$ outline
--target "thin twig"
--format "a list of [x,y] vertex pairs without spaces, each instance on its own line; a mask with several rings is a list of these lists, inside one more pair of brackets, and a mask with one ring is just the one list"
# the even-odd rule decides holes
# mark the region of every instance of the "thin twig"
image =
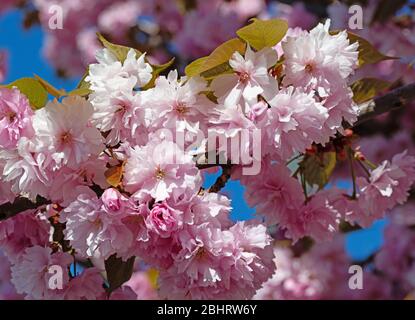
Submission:
[[222,174],[218,177],[216,181],[208,190],[209,193],[213,193],[212,192],[216,193],[220,191],[226,184],[230,178],[231,177],[231,173],[232,165],[230,164],[226,164],[228,165],[222,165]]
[[24,211],[32,209],[36,209],[40,207],[51,203],[50,201],[42,197],[38,196],[35,202],[33,202],[27,198],[23,197],[17,197],[13,203],[7,203],[0,206],[0,221],[2,221],[12,217]]
[[415,99],[415,82],[407,85],[400,87],[374,99],[368,102],[364,103],[359,106],[360,113],[357,121],[353,126],[357,126],[364,122],[382,114],[388,112],[401,108],[408,104],[410,101]]
[[356,177],[353,160],[354,160],[352,148],[348,148],[347,153],[348,151],[348,156],[350,167],[352,178],[353,187],[353,191],[352,198],[355,199],[356,199],[357,194]]

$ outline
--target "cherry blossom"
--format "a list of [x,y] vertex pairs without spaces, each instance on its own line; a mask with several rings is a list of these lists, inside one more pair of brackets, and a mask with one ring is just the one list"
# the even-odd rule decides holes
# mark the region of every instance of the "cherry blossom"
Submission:
[[49,103],[35,114],[33,122],[36,138],[36,142],[40,150],[44,151],[46,155],[53,159],[56,167],[67,166],[70,168],[75,168],[80,164],[88,159],[92,155],[98,155],[103,149],[102,137],[97,129],[91,125],[91,121],[93,112],[93,108],[91,104],[85,100],[76,96],[64,98],[61,103],[55,101]]
[[0,146],[3,148],[12,149],[17,146],[17,141],[22,137],[31,137],[33,134],[33,130],[31,120],[32,115],[33,117],[33,112],[26,97],[20,93],[18,89],[10,89],[2,88],[0,91]]
[[226,106],[232,106],[240,104],[247,110],[249,106],[257,102],[257,96],[261,95],[267,100],[274,96],[278,89],[277,80],[268,74],[268,69],[275,65],[278,58],[276,52],[268,48],[266,48],[258,52],[254,52],[248,44],[244,58],[238,51],[234,53],[229,61],[230,65],[234,71],[234,74],[224,75],[216,78],[211,85],[219,101]]
[[188,154],[185,154],[174,142],[166,141],[159,142],[155,140],[149,142],[146,146],[133,148],[129,149],[130,155],[125,166],[126,173],[125,176],[125,184],[126,190],[139,196],[141,194],[146,193],[150,195],[157,201],[165,200],[174,190],[187,188],[196,189],[200,186],[201,180],[192,157]]

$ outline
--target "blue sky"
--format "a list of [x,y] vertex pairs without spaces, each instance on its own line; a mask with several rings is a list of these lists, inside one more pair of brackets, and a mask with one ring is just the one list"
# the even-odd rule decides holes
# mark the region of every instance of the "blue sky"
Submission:
[[[52,84],[56,87],[68,90],[75,88],[80,78],[67,79],[63,79],[56,76],[54,70],[42,56],[42,45],[44,36],[40,27],[36,26],[28,30],[22,30],[22,16],[21,12],[15,10],[4,15],[0,16],[0,48],[7,48],[9,52],[9,71],[5,82],[8,83],[22,77],[31,77],[35,73]],[[356,260],[361,260],[368,256],[375,250],[379,248],[383,240],[382,231],[386,223],[385,221],[380,221],[367,230],[358,231],[349,235],[346,242],[346,248],[348,253]],[[222,191],[232,199],[233,212],[231,218],[238,219],[249,219],[254,215],[255,209],[248,207],[243,198],[243,194],[244,188],[237,181],[230,181]],[[213,184],[218,175],[209,175],[206,180],[205,185],[207,187]]]
[[65,80],[57,77],[53,69],[42,56],[43,33],[40,27],[36,26],[27,30],[22,30],[22,15],[20,11],[14,10],[0,16],[0,48],[7,48],[9,52],[9,71],[6,80],[7,83],[22,77],[30,77],[36,74],[55,85],[55,87],[69,89],[75,88],[79,79],[75,79]]

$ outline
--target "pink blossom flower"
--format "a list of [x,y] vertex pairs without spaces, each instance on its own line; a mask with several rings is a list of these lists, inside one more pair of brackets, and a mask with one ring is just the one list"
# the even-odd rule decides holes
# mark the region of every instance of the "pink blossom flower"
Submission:
[[99,269],[93,267],[85,269],[79,276],[72,279],[67,285],[65,289],[64,296],[64,300],[95,300],[99,299],[104,296],[105,292],[103,285],[104,281]]
[[[188,12],[183,18],[183,25],[179,32],[177,32],[172,42],[176,45],[180,55],[186,58],[196,58],[202,56],[207,55],[222,43],[232,38],[235,32],[241,25],[236,14],[232,12],[224,12],[211,5],[208,10],[199,9]],[[211,33],[211,25],[215,25],[217,32]]]
[[11,263],[16,263],[24,253],[25,249],[32,246],[44,246],[48,245],[51,228],[46,216],[33,210],[27,210],[9,219],[0,222],[0,245],[4,253],[9,259]]
[[148,273],[143,271],[134,272],[130,279],[119,289],[118,289],[111,294],[110,300],[157,300],[158,298],[157,293],[153,285],[150,281]]
[[180,212],[168,206],[166,202],[156,203],[150,211],[149,215],[146,219],[146,224],[150,230],[158,234],[160,237],[165,238],[170,237],[172,233],[176,231],[181,227]]
[[349,259],[344,249],[344,237],[338,236],[333,241],[319,244],[318,246],[314,246],[309,250],[298,256],[295,255],[295,249],[280,246],[276,246],[274,250],[276,270],[272,278],[263,284],[263,288],[259,289],[253,299],[264,300],[291,300],[344,299],[349,290],[348,281],[350,276],[348,272]]
[[285,248],[277,248],[274,250],[276,270],[272,278],[263,284],[262,288],[258,290],[254,297],[255,300],[292,300],[299,299],[314,300],[322,297],[326,288],[326,278],[331,275],[323,272],[317,268],[325,265],[319,261],[315,261],[319,266],[310,265],[304,257],[295,258],[290,250]]
[[[164,269],[169,268],[173,263],[173,257],[180,249],[180,238],[182,233],[188,233],[187,228],[195,225],[202,224],[217,228],[229,228],[232,224],[229,218],[229,214],[231,209],[229,200],[226,196],[210,193],[200,195],[186,193],[175,193],[163,202],[155,203],[147,198],[137,200],[141,204],[122,221],[132,230],[135,240],[130,254],[140,256],[149,264]],[[163,213],[163,219],[161,219],[154,214]]]
[[91,158],[74,169],[67,167],[63,167],[55,172],[54,171],[52,180],[48,186],[48,195],[53,202],[59,204],[64,207],[68,206],[72,202],[76,200],[79,194],[89,194],[92,196],[96,193],[90,188],[96,185],[104,189],[109,186],[105,178],[106,164],[106,160],[102,157],[95,159],[92,156]]
[[50,102],[43,108],[37,111],[33,119],[33,124],[37,140],[37,146],[46,153],[50,153],[51,157],[56,162],[56,167],[67,166],[71,168],[77,168],[77,166],[88,159],[92,155],[97,156],[102,151],[104,147],[101,134],[96,128],[92,127],[90,123],[93,113],[93,108],[91,104],[85,100],[77,96],[64,98],[60,104],[58,101]]
[[105,259],[116,253],[122,257],[128,250],[133,239],[132,235],[128,228],[121,221],[122,214],[115,215],[104,210],[103,201],[95,196],[84,194],[80,194],[78,198],[62,211],[60,219],[67,224],[64,233],[66,238],[81,256],[88,257],[102,258]]
[[204,224],[188,229],[188,233],[181,233],[181,239],[182,249],[175,258],[175,263],[168,270],[161,272],[159,281],[161,297],[188,299],[250,299],[262,282],[270,277],[273,270],[272,261],[273,257],[269,237],[265,235],[265,226],[248,226],[241,223],[227,231],[221,231],[215,228],[210,228]]
[[237,0],[235,1],[229,2],[217,1],[220,3],[220,7],[221,11],[228,12],[235,12],[240,19],[246,19],[259,14],[262,10],[266,9],[266,4],[264,0]]
[[404,225],[409,227],[413,225],[415,225],[415,204],[413,201],[409,201],[403,205],[396,206],[392,211],[389,218],[394,224],[400,225]]
[[201,178],[193,160],[189,154],[185,154],[175,143],[165,140],[161,141],[150,141],[145,147],[136,147],[131,149],[129,157],[125,166],[125,173],[123,182],[127,191],[131,193],[136,193],[137,197],[144,193],[151,195],[157,201],[163,201],[175,190],[183,190],[187,188],[194,190],[200,189]]
[[376,219],[382,218],[387,210],[391,209],[398,204],[403,204],[408,197],[410,188],[415,180],[415,157],[407,155],[405,151],[394,156],[391,162],[386,160],[378,167],[372,171],[368,180],[361,177],[356,179],[361,193],[358,200],[362,216],[356,216],[357,223],[368,225]]
[[297,28],[289,28],[286,33],[283,39],[276,45],[273,48],[277,53],[279,57],[284,55],[284,51],[282,45],[285,41],[286,42],[288,38],[296,38],[307,34],[307,31],[299,27],[295,27]]
[[[33,246],[25,250],[25,252],[20,261],[11,267],[12,275],[12,282],[15,286],[18,293],[25,294],[25,299],[55,299],[61,297],[63,293],[63,287],[66,286],[69,281],[68,267],[73,260],[70,254],[59,252],[52,254],[52,249],[39,246]],[[57,288],[55,289],[50,288],[49,281],[52,274],[48,272],[53,265],[62,268],[62,289]]]
[[287,229],[286,236],[296,241],[305,236],[309,236],[320,242],[331,240],[338,229],[339,218],[338,213],[329,201],[332,196],[332,190],[325,190],[317,193],[306,203],[298,209],[290,214],[285,216],[285,221],[281,221],[281,226]]
[[206,81],[199,77],[193,77],[189,79],[178,79],[178,75],[177,70],[174,71],[170,71],[167,77],[159,77],[156,81],[155,89],[151,89],[149,101],[146,105],[152,112],[152,117],[151,126],[153,131],[161,128],[174,129],[179,132],[187,132],[197,134],[199,130],[205,131],[209,112],[215,106],[202,92],[207,90],[207,85]]
[[392,160],[393,156],[399,153],[403,150],[408,150],[408,154],[415,154],[415,147],[412,143],[411,137],[409,132],[402,130],[387,138],[381,135],[377,135],[366,137],[362,137],[356,141],[356,147],[359,147],[360,151],[363,153],[364,157],[374,163],[381,163],[385,160]]
[[[413,291],[414,286],[409,277],[413,270],[414,265],[413,260],[415,257],[415,251],[413,244],[415,240],[415,236],[412,230],[409,229],[405,226],[392,223],[386,227],[384,238],[384,244],[377,255],[375,257],[375,263],[376,269],[389,278],[392,283],[400,284],[401,288],[399,289],[408,292],[412,289]],[[395,285],[396,289],[399,287]]]
[[275,78],[268,74],[268,69],[275,65],[278,59],[276,52],[270,48],[266,48],[258,52],[254,52],[248,44],[244,58],[239,52],[235,52],[229,62],[234,72],[233,74],[228,74],[217,77],[212,81],[211,86],[220,103],[231,107],[240,104],[247,110],[247,106],[257,103],[257,96],[262,95],[267,101],[273,97],[278,91],[278,84]]
[[80,55],[82,55],[82,59],[84,63],[92,63],[95,59],[95,55],[97,51],[101,49],[101,46],[96,34],[96,30],[92,28],[88,28],[79,32],[77,36],[76,43],[77,47],[80,51]]
[[133,290],[129,286],[123,285],[112,292],[109,298],[109,300],[137,300],[137,296]]
[[108,49],[103,49],[97,52],[96,58],[98,62],[97,64],[91,64],[89,68],[89,74],[85,80],[91,83],[91,89],[96,92],[109,93],[116,90],[129,89],[131,90],[136,87],[143,87],[152,79],[152,69],[150,65],[145,62],[145,54],[140,55],[137,59],[137,53],[132,49],[130,49],[124,62],[120,62]]
[[2,176],[2,181],[11,183],[11,191],[15,194],[26,194],[30,199],[35,199],[37,195],[46,196],[48,192],[48,186],[50,182],[52,174],[47,167],[51,162],[44,153],[38,151],[38,146],[35,142],[24,137],[22,137],[18,143],[17,150],[10,151],[8,150],[0,150],[0,168],[3,167]]
[[103,208],[108,214],[117,215],[124,212],[125,208],[128,204],[128,200],[129,199],[124,196],[117,190],[113,188],[108,188],[110,189],[105,190],[101,197],[101,199],[103,204]]
[[[212,116],[210,120],[211,126],[209,129],[211,131],[230,138],[234,137],[243,130],[252,130],[256,128],[254,124],[245,114],[243,108],[239,105],[228,106],[222,105],[217,105],[213,111]],[[250,114],[251,118],[253,117],[252,112],[254,111],[250,110]],[[258,104],[254,105],[257,106]]]
[[100,93],[99,94],[93,93],[89,98],[94,107],[93,120],[94,125],[103,132],[109,132],[108,136],[106,140],[108,144],[115,145],[122,141],[126,140],[132,143],[144,144],[148,141],[146,138],[148,134],[147,129],[150,119],[149,111],[143,107],[148,103],[146,98],[148,95],[141,92],[133,92],[132,87],[127,90],[118,90],[112,91],[108,94]]
[[285,58],[286,74],[283,83],[306,88],[318,89],[320,94],[324,93],[331,83],[335,83],[350,76],[357,66],[358,52],[358,43],[350,44],[345,30],[335,35],[329,34],[330,19],[324,24],[320,24],[308,33],[295,37],[288,37],[286,41],[282,44]]
[[321,101],[324,107],[327,108],[328,113],[328,117],[325,123],[323,130],[323,136],[327,137],[334,134],[338,131],[342,132],[342,126],[343,120],[350,124],[356,123],[357,119],[359,107],[357,105],[353,100],[353,93],[351,89],[344,83],[339,85],[331,91],[329,95]]
[[295,210],[299,208],[305,200],[301,186],[299,182],[295,178],[291,177],[291,173],[286,166],[279,164],[274,164],[264,161],[261,167],[261,174],[251,177],[241,176],[241,183],[246,187],[245,198],[250,207],[255,207],[257,214],[265,217],[265,221],[269,224],[281,223],[285,220],[284,216],[295,214]]
[[133,1],[129,1],[125,2],[117,2],[107,8],[102,12],[98,18],[98,25],[101,30],[112,35],[113,36],[118,39],[123,39],[127,32],[129,28],[134,27],[137,23],[137,18],[141,13],[141,6],[139,2]]
[[10,149],[15,148],[20,137],[24,136],[30,138],[33,134],[33,129],[31,123],[31,119],[33,115],[33,112],[26,97],[15,88],[14,89],[0,88],[0,147]]
[[0,273],[0,300],[19,300],[23,299],[23,296],[18,294],[14,286],[10,281],[11,277],[11,273],[10,269],[11,265],[7,257],[0,251],[0,266],[1,264]]
[[323,135],[322,129],[328,117],[327,111],[320,103],[316,102],[313,96],[293,87],[290,87],[279,92],[269,103],[272,107],[267,110],[265,124],[262,125],[265,131],[265,140],[270,142],[277,149],[276,152],[280,155],[283,160],[287,159],[292,156],[294,152],[304,152],[314,142],[319,143],[328,141],[330,135]]

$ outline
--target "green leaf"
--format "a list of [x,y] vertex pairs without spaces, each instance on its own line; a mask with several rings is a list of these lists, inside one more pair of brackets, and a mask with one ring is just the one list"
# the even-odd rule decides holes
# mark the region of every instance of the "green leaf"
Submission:
[[88,88],[77,88],[66,94],[69,96],[78,96],[85,97],[92,93],[92,92],[93,91]]
[[201,76],[207,79],[212,79],[217,76],[223,74],[227,73],[232,71],[232,69],[227,61],[213,68],[208,70],[201,73]]
[[171,60],[164,64],[159,65],[155,64],[156,65],[151,65],[153,70],[152,73],[152,78],[149,83],[145,86],[144,85],[143,90],[149,89],[150,88],[154,86],[155,81],[159,74],[172,66],[175,60],[175,58],[172,58]]
[[398,59],[400,58],[387,56],[378,51],[370,42],[363,38],[351,32],[348,32],[348,37],[351,43],[359,42],[359,49],[358,47],[359,54],[359,67],[362,67],[364,65],[377,63],[386,60]]
[[383,91],[389,88],[391,84],[390,82],[384,80],[373,78],[364,78],[354,82],[351,86],[351,88],[354,94],[353,99],[358,104],[368,101],[373,98]]
[[[89,83],[84,81],[83,84],[81,79],[81,87],[75,89],[69,92],[67,92],[63,89],[58,89],[45,80],[36,75],[35,76],[35,77],[39,82],[47,91],[50,94],[58,98],[66,96],[73,96],[75,95],[84,97],[89,95],[92,91],[89,88]],[[84,78],[86,77],[85,75]]]
[[265,20],[261,20],[255,18],[251,19],[252,23],[240,29],[236,32],[239,37],[249,43],[249,45],[257,50],[260,50],[266,47],[270,47],[274,46],[280,42],[284,37],[288,29],[288,23],[284,20],[279,19]]
[[37,80],[33,78],[21,78],[5,86],[6,88],[11,88],[15,87],[19,89],[21,93],[25,95],[28,99],[33,109],[39,109],[45,106],[48,99],[48,92],[41,83]]
[[53,96],[58,98],[63,96],[67,95],[66,91],[63,89],[58,89],[56,88],[48,82],[40,77],[36,75],[34,75],[35,79],[44,87],[47,92]]
[[225,72],[231,69],[228,62],[229,60],[235,52],[239,52],[240,54],[244,54],[246,48],[246,44],[238,38],[234,38],[229,40],[222,44],[213,51],[209,56],[198,59],[194,61],[185,68],[186,76],[191,77],[196,75],[200,75],[209,78],[216,76]]
[[68,93],[68,95],[72,96],[73,95],[78,95],[83,97],[87,96],[92,93],[92,90],[90,88],[90,83],[84,80],[86,79],[86,78],[89,74],[89,65],[77,86],[76,89],[75,89]]
[[307,154],[304,159],[300,164],[300,166],[303,170],[306,181],[310,186],[317,185],[321,189],[328,183],[331,176],[336,165],[336,152],[323,152],[325,153],[313,154]]
[[[126,59],[129,51],[131,48],[125,46],[119,45],[112,43],[105,39],[105,38],[102,34],[98,33],[97,34],[98,38],[102,45],[110,51],[119,61],[123,63]],[[142,54],[139,50],[135,49],[134,50],[136,51],[137,57],[141,56]]]
[[209,58],[208,56],[200,58],[196,60],[195,60],[185,67],[185,72],[186,76],[191,77],[195,76],[200,74],[200,70],[204,67],[203,66]]
[[133,272],[135,257],[132,257],[126,261],[124,261],[120,258],[119,258],[114,254],[108,258],[105,262],[105,268],[107,275],[107,279],[109,283],[109,288],[108,290],[110,293],[121,286],[124,283],[130,279]]
[[86,78],[89,74],[89,66],[88,66],[85,72],[77,86],[76,89],[81,89],[85,88],[89,89],[90,87],[90,83],[84,80],[86,79]]

